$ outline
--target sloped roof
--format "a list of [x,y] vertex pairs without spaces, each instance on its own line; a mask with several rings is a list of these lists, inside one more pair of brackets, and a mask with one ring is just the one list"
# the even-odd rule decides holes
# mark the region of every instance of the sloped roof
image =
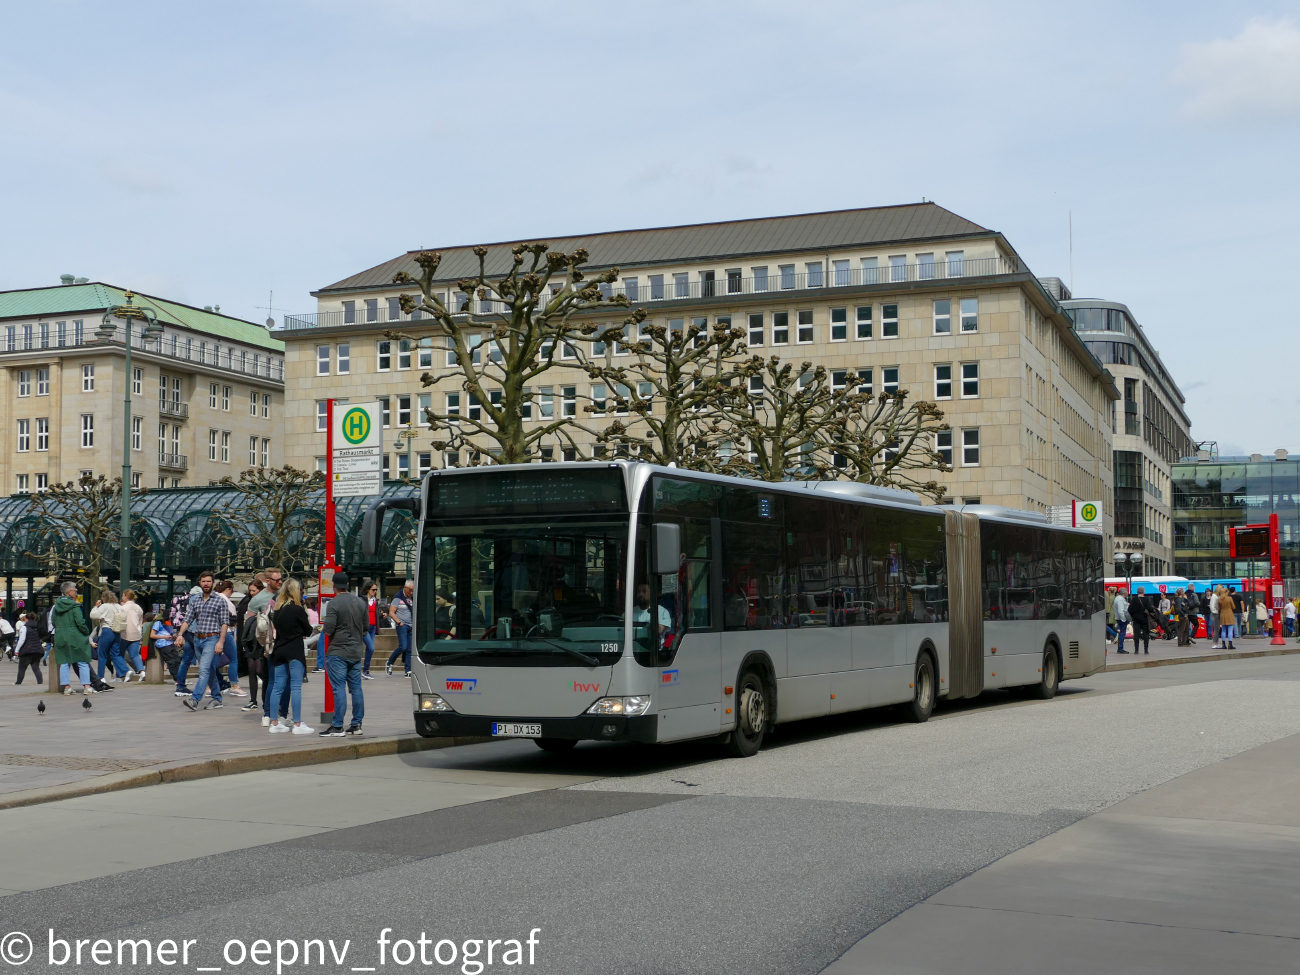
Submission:
[[[76,285],[65,285],[0,292],[0,319],[17,319],[81,313],[88,315],[125,302],[125,289],[99,282]],[[229,340],[282,352],[285,344],[271,336],[263,326],[216,312],[212,312],[134,291],[136,304],[147,304],[157,311],[160,323],[181,326]]]
[[[590,252],[590,268],[616,266],[623,268],[676,261],[734,258],[759,254],[886,244],[896,242],[986,235],[994,232],[930,202],[923,203],[635,230],[619,231],[546,239],[553,249],[569,252],[583,246]],[[401,270],[417,273],[413,257],[418,251],[410,252],[324,287],[312,294],[390,286],[394,275]],[[471,245],[435,248],[443,254],[437,280],[452,281],[477,273],[478,263]],[[511,266],[510,247],[525,240],[486,244],[490,251],[487,266],[488,273],[503,273]]]

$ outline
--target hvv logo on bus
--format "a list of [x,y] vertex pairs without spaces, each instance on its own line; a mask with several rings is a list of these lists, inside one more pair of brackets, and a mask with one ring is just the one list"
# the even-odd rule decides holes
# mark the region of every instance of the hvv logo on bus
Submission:
[[584,683],[573,681],[569,681],[568,685],[570,689],[576,692],[581,692],[598,693],[600,689],[600,683]]
[[474,694],[479,693],[476,689],[476,679],[446,679],[445,684],[445,691],[451,693]]

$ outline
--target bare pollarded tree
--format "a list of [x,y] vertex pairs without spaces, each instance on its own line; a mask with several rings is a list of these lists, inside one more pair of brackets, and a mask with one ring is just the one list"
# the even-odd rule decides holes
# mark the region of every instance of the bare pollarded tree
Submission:
[[[612,285],[619,277],[616,267],[588,278],[582,268],[590,257],[584,248],[568,253],[552,251],[546,242],[513,245],[510,268],[502,274],[488,274],[488,248],[476,247],[478,274],[456,281],[458,291],[472,299],[467,310],[451,307],[434,280],[443,255],[423,250],[414,258],[421,271],[417,278],[403,271],[393,276],[395,284],[418,286],[419,297],[403,293],[399,298],[403,313],[425,315],[447,336],[454,363],[441,373],[424,373],[420,379],[426,388],[453,377],[465,397],[456,412],[431,405],[424,418],[436,436],[432,445],[439,450],[468,448],[489,453],[496,463],[509,464],[532,461],[543,444],[557,444],[579,450],[574,432],[581,429],[575,416],[536,417],[542,422],[526,423],[541,406],[531,387],[570,350],[596,333],[600,326],[575,316],[608,305],[624,307],[629,303],[624,295],[606,295],[603,285]],[[404,332],[391,331],[387,337],[397,340],[413,338]]]
[[219,482],[236,492],[219,512],[218,531],[232,536],[218,541],[237,543],[245,561],[255,569],[270,565],[282,567],[286,572],[313,569],[323,561],[324,526],[319,495],[324,486],[324,475],[318,471],[308,472],[287,465],[280,468],[248,468],[235,478],[227,477]]
[[950,462],[939,452],[936,436],[950,429],[940,408],[934,402],[920,401],[908,404],[906,389],[854,399],[849,408],[837,410],[819,432],[818,442],[832,457],[842,475],[857,482],[905,489],[926,495],[937,501],[943,497],[944,489],[932,476],[934,472],[951,472]]

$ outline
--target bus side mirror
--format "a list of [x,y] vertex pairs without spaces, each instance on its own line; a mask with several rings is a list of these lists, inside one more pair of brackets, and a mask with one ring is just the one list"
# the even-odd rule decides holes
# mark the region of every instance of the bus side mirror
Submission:
[[384,517],[386,511],[391,509],[408,510],[414,513],[419,511],[419,498],[392,498],[378,501],[364,513],[362,528],[362,554],[368,560],[375,558],[379,551]]
[[679,525],[667,523],[657,523],[653,526],[654,538],[654,572],[658,575],[676,575],[680,569],[681,551],[681,533]]

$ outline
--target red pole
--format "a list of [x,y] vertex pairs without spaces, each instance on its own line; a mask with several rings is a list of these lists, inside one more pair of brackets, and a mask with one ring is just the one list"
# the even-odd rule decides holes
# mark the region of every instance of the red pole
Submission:
[[1273,632],[1270,646],[1284,646],[1283,625],[1284,614],[1282,609],[1274,598],[1274,593],[1280,591],[1284,593],[1280,559],[1279,528],[1279,517],[1275,512],[1269,515],[1269,531],[1271,574],[1271,583],[1269,597],[1269,603],[1273,613]]
[[[318,616],[323,619],[326,603],[323,593],[326,572],[332,574],[335,568],[335,504],[333,494],[333,455],[332,448],[335,399],[327,399],[327,437],[325,504],[325,564],[318,576]],[[327,673],[324,678],[324,706],[321,720],[333,720],[335,705],[331,682]],[[327,648],[326,637],[322,632],[319,637],[318,660],[321,651]]]

